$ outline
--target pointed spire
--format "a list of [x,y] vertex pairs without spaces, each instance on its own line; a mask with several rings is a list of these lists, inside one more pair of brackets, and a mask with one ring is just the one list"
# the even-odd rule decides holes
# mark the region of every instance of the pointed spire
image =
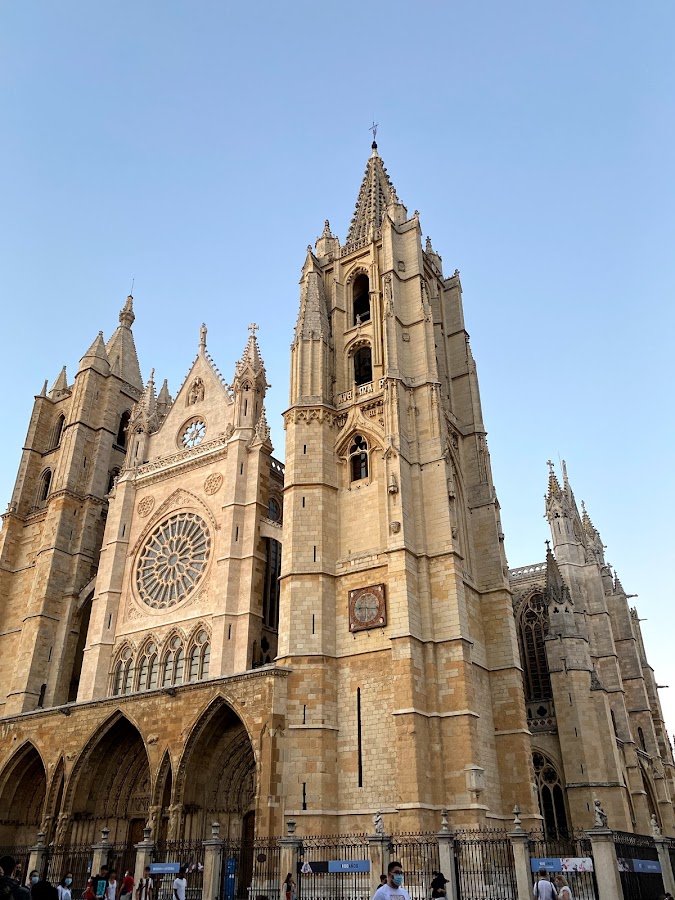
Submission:
[[47,395],[48,379],[45,379],[42,389],[39,395],[39,396],[44,397],[48,396]]
[[144,388],[131,326],[135,320],[133,308],[133,298],[131,293],[127,298],[124,306],[119,315],[120,324],[107,343],[106,350],[112,373],[118,376],[140,392]]
[[65,364],[62,369],[49,392],[49,397],[53,400],[57,399],[65,393],[69,391],[67,380],[66,368]]
[[119,319],[120,324],[125,327],[131,328],[135,320],[135,315],[133,309],[133,297],[130,293],[126,299],[124,306],[120,312]]
[[555,472],[553,462],[549,459],[547,463],[549,470],[548,490],[547,499],[550,500],[561,496],[562,491]]
[[389,204],[393,203],[398,204],[398,199],[392,183],[377,151],[377,144],[373,140],[371,157],[368,161],[362,183],[359,192],[355,210],[347,238],[347,246],[371,239],[378,235]]
[[94,341],[81,359],[78,372],[90,368],[92,368],[104,375],[110,374],[110,366],[103,338],[103,334],[100,330]]
[[154,375],[155,370],[153,369],[146,385],[139,399],[133,408],[130,420],[130,425],[136,426],[135,431],[140,425],[148,434],[154,431],[158,428],[157,412],[157,400],[155,392]]
[[625,595],[625,591],[622,585],[616,570],[615,569],[614,578],[614,593],[621,594]]
[[255,428],[255,439],[262,443],[269,442],[270,438],[270,429],[266,417],[266,412],[264,404],[263,404],[261,413]]
[[167,379],[164,379],[163,383],[158,396],[156,405],[157,407],[157,413],[160,421],[163,421],[172,405],[173,401],[168,388],[168,383]]
[[334,258],[338,256],[340,247],[338,238],[332,234],[329,221],[326,218],[323,231],[320,237],[315,241],[315,249],[317,257],[323,257]]
[[260,327],[253,323],[247,327],[251,333],[241,359],[236,364],[236,374],[239,375],[248,367],[255,376],[262,372],[264,376],[265,370],[255,333]]
[[301,285],[301,300],[295,334],[296,339],[310,340],[314,338],[328,340],[330,329],[323,277],[313,258],[308,258],[304,271],[304,275]]

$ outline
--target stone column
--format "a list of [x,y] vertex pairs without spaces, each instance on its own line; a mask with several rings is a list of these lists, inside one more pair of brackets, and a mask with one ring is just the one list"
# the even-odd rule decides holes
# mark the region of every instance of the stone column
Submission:
[[380,885],[380,876],[383,872],[386,874],[390,856],[389,849],[391,840],[390,836],[382,833],[368,835],[367,838],[369,851],[370,869],[370,895],[371,897]]
[[595,872],[598,889],[599,900],[623,900],[623,894],[615,849],[613,832],[607,828],[598,827],[586,832],[591,841]]
[[446,894],[447,900],[459,900],[457,882],[454,837],[454,833],[448,828],[448,815],[447,810],[443,810],[441,830],[437,835],[439,851],[439,869],[448,880],[446,887]]
[[44,832],[41,831],[37,833],[36,845],[30,848],[30,853],[28,867],[28,871],[23,873],[23,883],[26,883],[28,874],[34,869],[39,873],[41,878],[46,878],[47,848],[45,840],[46,836]]
[[279,839],[280,853],[280,879],[279,890],[281,898],[285,898],[284,880],[288,872],[292,873],[293,878],[297,881],[298,863],[302,846],[302,842],[300,838],[295,837],[296,822],[292,820],[287,821],[288,836]]
[[668,844],[667,840],[661,836],[654,835],[654,840],[657,851],[660,864],[664,890],[675,896],[675,880],[671,863]]
[[211,838],[203,841],[204,855],[203,887],[202,900],[218,900],[221,892],[222,872],[223,841],[220,835],[220,822],[212,822],[211,827]]
[[524,830],[520,824],[520,820],[516,818],[517,824],[508,835],[513,849],[518,900],[530,900],[533,889],[529,847],[529,833]]
[[103,828],[101,832],[101,841],[97,844],[93,844],[91,848],[93,853],[91,874],[94,875],[100,873],[101,867],[108,864],[109,853],[110,849],[109,840],[109,828]]
[[[134,879],[136,885],[143,876],[143,872],[145,867],[150,865],[155,850],[155,846],[152,837],[152,829],[146,826],[143,831],[143,841],[139,843],[135,844],[136,856],[135,860]],[[93,871],[92,874],[97,874]]]

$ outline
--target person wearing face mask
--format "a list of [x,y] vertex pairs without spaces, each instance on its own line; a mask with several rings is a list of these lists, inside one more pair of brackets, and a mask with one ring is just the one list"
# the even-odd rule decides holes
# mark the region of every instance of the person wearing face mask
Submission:
[[40,878],[39,874],[37,870],[33,870],[29,873],[28,884],[31,888],[39,882]]
[[372,900],[411,900],[407,891],[403,886],[404,877],[401,863],[398,861],[391,861],[388,866],[386,882],[378,888],[373,896]]
[[67,872],[65,876],[57,886],[58,900],[72,900],[71,885],[72,887],[72,873]]

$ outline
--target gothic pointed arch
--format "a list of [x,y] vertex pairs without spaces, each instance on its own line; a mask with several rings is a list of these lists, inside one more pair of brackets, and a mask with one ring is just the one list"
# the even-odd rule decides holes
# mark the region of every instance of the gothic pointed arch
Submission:
[[560,769],[552,759],[540,750],[533,750],[532,759],[540,810],[542,816],[544,830],[549,837],[568,837],[570,833],[569,823],[570,819],[567,806],[565,783]]
[[176,771],[174,787],[174,803],[181,803],[191,821],[186,823],[193,833],[205,833],[206,825],[214,818],[228,825],[229,833],[240,833],[244,816],[254,808],[256,791],[256,761],[253,743],[245,723],[232,704],[220,696],[211,702],[201,714],[192,728]]
[[41,829],[45,834],[45,841],[48,846],[51,843],[62,807],[65,783],[65,766],[63,754],[59,759],[50,779],[46,795],[46,799]]
[[152,837],[155,842],[166,840],[172,800],[173,778],[173,767],[170,752],[168,748],[164,753],[154,781],[147,824],[152,830]]
[[0,843],[5,845],[34,843],[36,832],[42,821],[45,806],[47,782],[45,766],[42,757],[35,744],[27,740],[11,757],[0,773]]
[[118,709],[102,724],[86,743],[76,762],[68,782],[63,810],[71,817],[70,843],[85,843],[96,838],[104,822],[110,830],[110,842],[122,842],[127,840],[134,820],[146,819],[149,811],[151,774],[148,756],[139,726]]
[[533,703],[552,699],[552,689],[545,644],[546,636],[548,632],[548,609],[544,589],[534,588],[526,593],[520,600],[516,612],[516,621],[526,703]]

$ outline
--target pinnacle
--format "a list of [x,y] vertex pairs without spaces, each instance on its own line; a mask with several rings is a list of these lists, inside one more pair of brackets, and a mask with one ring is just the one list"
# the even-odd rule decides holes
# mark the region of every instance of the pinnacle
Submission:
[[371,238],[378,232],[381,227],[388,204],[398,202],[395,190],[390,180],[381,158],[377,152],[377,144],[373,142],[371,156],[368,161],[362,183],[359,192],[354,215],[350,227],[347,239],[347,245]]
[[549,467],[548,494],[547,495],[548,499],[555,497],[560,496],[561,492],[561,488],[554,470],[554,466],[550,459],[546,462]]
[[130,293],[126,299],[123,309],[120,311],[119,318],[120,324],[125,327],[131,327],[135,320],[135,315],[133,309],[133,297]]
[[51,388],[49,394],[50,398],[53,399],[59,394],[68,390],[67,376],[66,371],[66,367],[65,364]]

